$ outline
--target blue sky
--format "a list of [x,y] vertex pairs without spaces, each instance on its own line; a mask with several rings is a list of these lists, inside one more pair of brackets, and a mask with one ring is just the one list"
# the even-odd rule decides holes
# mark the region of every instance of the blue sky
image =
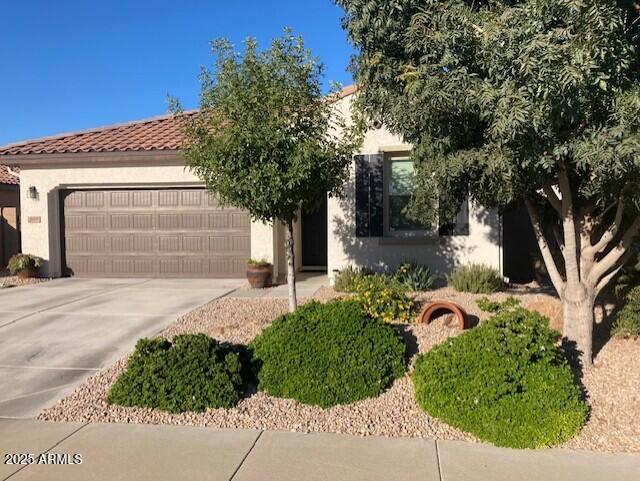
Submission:
[[209,42],[216,37],[226,37],[239,46],[246,36],[255,36],[263,47],[288,25],[304,37],[306,44],[326,65],[326,80],[349,84],[352,78],[346,69],[352,51],[340,26],[341,10],[329,0],[177,0],[171,1],[123,0],[32,0],[28,1],[0,0],[0,145],[25,139],[139,119],[165,113],[167,93],[177,97],[185,108],[196,107],[198,98],[198,76],[200,65],[211,65]]

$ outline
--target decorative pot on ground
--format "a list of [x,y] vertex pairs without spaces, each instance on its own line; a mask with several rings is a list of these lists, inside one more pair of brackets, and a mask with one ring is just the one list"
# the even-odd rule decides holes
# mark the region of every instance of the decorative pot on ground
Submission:
[[17,274],[16,274],[18,278],[22,279],[35,278],[37,275],[37,270],[33,268],[28,268],[18,271]]
[[22,279],[36,277],[39,269],[43,264],[43,260],[39,257],[29,254],[16,254],[10,258],[7,266],[10,273],[17,276]]
[[250,260],[247,266],[247,278],[251,287],[255,289],[259,289],[272,286],[273,266],[269,263],[265,261]]

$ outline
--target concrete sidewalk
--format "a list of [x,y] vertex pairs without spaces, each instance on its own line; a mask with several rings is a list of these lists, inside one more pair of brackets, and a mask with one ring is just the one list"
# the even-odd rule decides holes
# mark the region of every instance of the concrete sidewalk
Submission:
[[564,450],[518,451],[471,443],[412,439],[365,438],[328,434],[311,434],[242,430],[221,430],[202,428],[144,425],[49,423],[30,420],[0,419],[0,452],[4,461],[5,453],[33,453],[37,458],[40,453],[82,455],[82,464],[68,465],[0,465],[0,479],[62,481],[83,480],[143,480],[284,481],[636,481],[640,478],[640,455],[581,452]]

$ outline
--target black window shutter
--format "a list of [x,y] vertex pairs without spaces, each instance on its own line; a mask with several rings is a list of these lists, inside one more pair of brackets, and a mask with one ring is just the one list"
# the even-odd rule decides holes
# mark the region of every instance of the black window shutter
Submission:
[[445,218],[443,213],[440,214],[439,231],[440,236],[469,236],[469,201],[467,197],[462,203],[459,208],[456,216],[453,220]]
[[356,227],[356,237],[368,237],[370,231],[369,206],[370,202],[369,197],[370,184],[369,180],[370,176],[370,172],[368,156],[358,154],[355,158],[355,199],[356,209],[355,213]]
[[384,181],[383,177],[384,167],[384,157],[381,153],[374,155],[358,155],[355,157],[356,167],[355,175],[356,187],[355,197],[356,211],[356,237],[379,237],[383,235],[383,209]]
[[384,212],[384,154],[369,155],[371,173],[370,180],[370,236],[375,237],[382,237],[384,230],[383,226]]

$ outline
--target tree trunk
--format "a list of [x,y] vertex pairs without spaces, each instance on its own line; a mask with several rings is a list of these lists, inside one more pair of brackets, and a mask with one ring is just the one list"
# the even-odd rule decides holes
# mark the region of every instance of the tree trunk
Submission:
[[587,368],[591,366],[593,362],[593,354],[592,350],[593,338],[594,312],[595,296],[582,285],[573,289],[568,287],[562,300],[563,304],[564,317],[563,332],[563,343],[568,356],[573,361],[580,361],[583,367]]
[[286,224],[285,241],[285,249],[287,264],[288,302],[289,300],[289,311],[294,312],[297,308],[297,301],[295,279],[294,247],[293,230],[293,223],[290,219]]

